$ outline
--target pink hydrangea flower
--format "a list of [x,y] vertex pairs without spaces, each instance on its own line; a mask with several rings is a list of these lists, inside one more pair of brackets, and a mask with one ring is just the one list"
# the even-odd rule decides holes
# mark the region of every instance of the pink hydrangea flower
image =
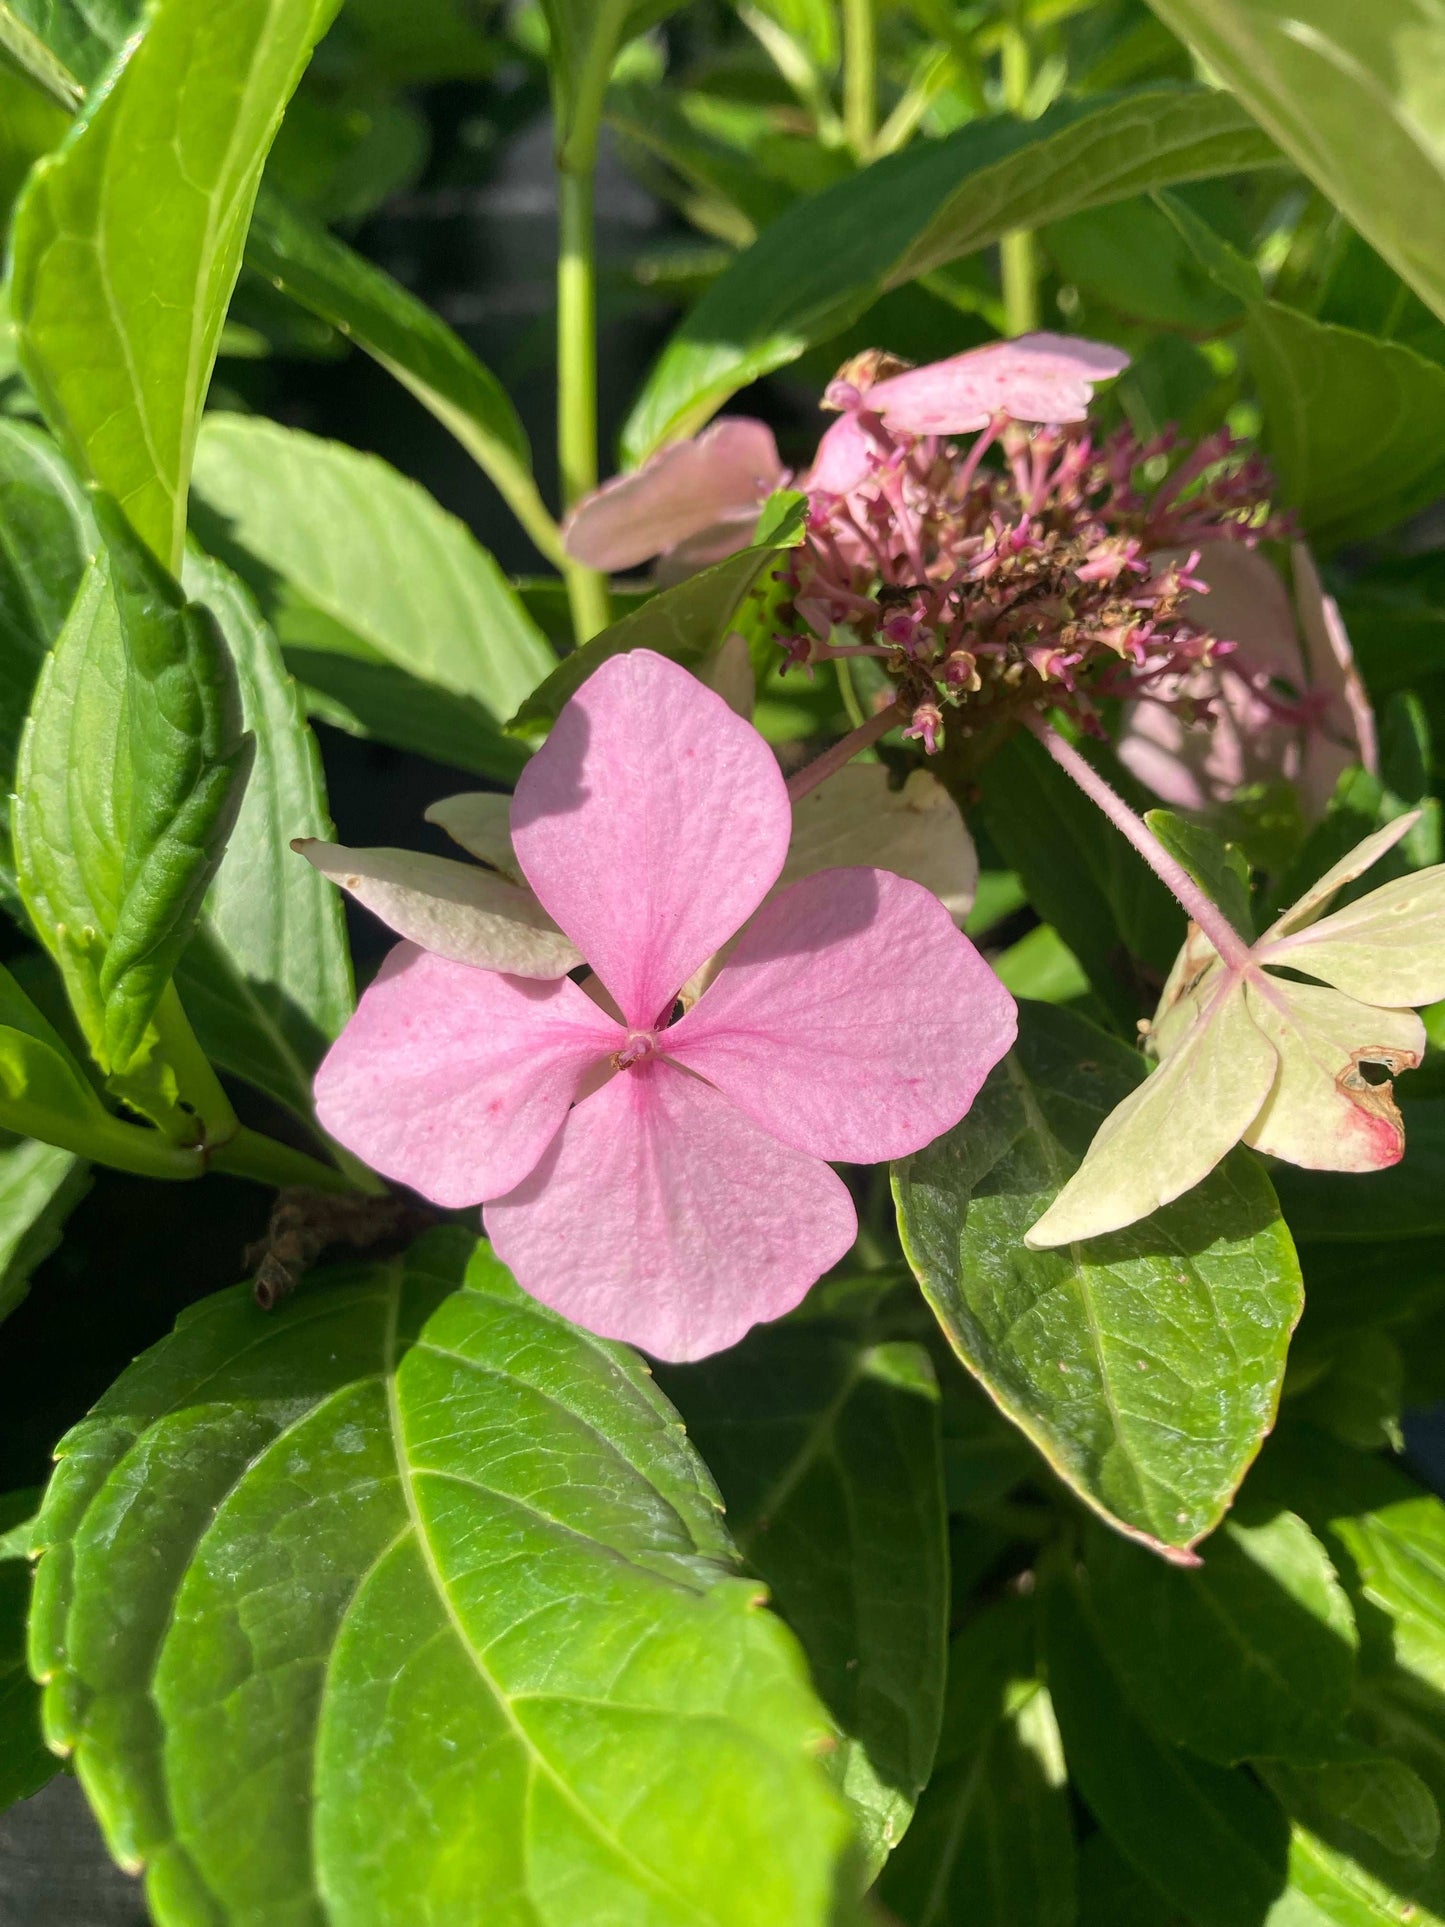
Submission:
[[[447,1207],[483,1202],[486,1232],[523,1287],[581,1325],[670,1359],[693,1359],[732,1344],[754,1323],[782,1316],[851,1245],[857,1228],[851,1196],[829,1161],[874,1162],[917,1150],[959,1120],[1015,1035],[1015,1004],[936,897],[920,885],[871,867],[820,871],[768,898],[787,857],[792,815],[784,781],[763,738],[682,668],[641,649],[604,663],[571,701],[518,783],[510,824],[515,855],[540,904],[590,964],[609,1009],[568,977],[537,981],[465,965],[404,942],[393,952],[316,1077],[318,1113],[328,1130],[377,1169]],[[741,929],[724,967],[687,1013],[671,1023],[679,988]]]

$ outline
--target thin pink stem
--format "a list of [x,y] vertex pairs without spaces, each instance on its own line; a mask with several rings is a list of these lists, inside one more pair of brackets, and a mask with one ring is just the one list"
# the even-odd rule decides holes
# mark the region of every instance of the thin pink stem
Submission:
[[787,785],[790,800],[795,803],[844,766],[856,755],[876,742],[892,728],[905,719],[908,712],[903,704],[894,702],[860,725],[792,776]]
[[1039,716],[1024,714],[1023,721],[1051,756],[1139,853],[1148,866],[1170,890],[1231,970],[1244,971],[1251,963],[1251,950],[1213,901],[1088,761]]

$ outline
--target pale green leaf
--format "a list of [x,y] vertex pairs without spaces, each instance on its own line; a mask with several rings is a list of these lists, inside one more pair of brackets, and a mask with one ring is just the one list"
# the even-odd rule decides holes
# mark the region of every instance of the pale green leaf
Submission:
[[949,1590],[936,1385],[926,1353],[910,1343],[868,1344],[841,1326],[813,1322],[764,1328],[715,1359],[661,1373],[663,1388],[678,1403],[691,1437],[720,1483],[732,1536],[804,1646],[816,1686],[845,1737],[829,1768],[858,1814],[865,1852],[874,1872],[907,1829],[917,1795],[930,1778],[942,1706]]
[[1150,0],[1156,13],[1199,53],[1298,165],[1436,312],[1445,315],[1445,95],[1439,82],[1445,67],[1445,20],[1432,0],[1384,0],[1366,7],[1353,0]]
[[525,433],[506,390],[440,317],[374,264],[288,206],[276,193],[262,190],[246,242],[246,262],[281,291],[357,343],[409,389],[485,469],[549,559],[560,564],[563,550],[531,477],[531,456]]
[[1274,1417],[1289,1334],[1302,1304],[1298,1263],[1270,1187],[1254,1160],[1237,1155],[1179,1202],[1122,1232],[1055,1250],[1029,1251],[1022,1234],[1070,1177],[1099,1122],[1133,1087],[1141,1068],[1133,1053],[1075,1015],[1045,1005],[1022,1006],[1018,1047],[992,1075],[962,1124],[894,1169],[904,1247],[954,1350],[1081,1498],[1110,1522],[1158,1548],[1186,1549],[1218,1523]]
[[1199,88],[1153,87],[1111,98],[1061,102],[1032,123],[1002,118],[973,122],[943,140],[921,142],[798,204],[776,222],[716,281],[667,345],[628,421],[623,440],[630,462],[701,425],[731,394],[857,321],[880,295],[988,245],[1012,229],[1030,227],[1169,183],[1270,164],[1276,151],[1228,96]]
[[145,0],[3,0],[5,11],[43,42],[50,53],[85,88],[89,88],[113,61],[140,22],[145,8]]
[[371,455],[254,417],[220,414],[207,417],[196,454],[195,490],[207,513],[198,525],[208,547],[245,577],[287,646],[304,638],[286,619],[287,604],[298,601],[334,625],[325,639],[333,645],[347,635],[369,658],[478,703],[493,718],[505,720],[555,664],[555,658],[489,553],[423,489]]
[[322,1054],[352,1012],[354,997],[344,918],[336,893],[292,854],[290,839],[331,833],[318,751],[274,637],[242,584],[220,564],[192,549],[183,575],[186,591],[215,617],[226,639],[239,684],[244,722],[255,738],[256,752],[241,808],[203,907],[198,934],[181,958],[176,977],[200,1041],[213,1062],[259,1086],[303,1116],[310,1115],[310,1081]]
[[45,40],[28,24],[20,11],[7,0],[0,0],[0,59],[6,59],[36,87],[68,114],[75,109],[83,96],[83,89],[76,77],[55,54]]
[[508,1926],[825,1927],[846,1887],[847,1818],[816,1757],[829,1729],[791,1638],[738,1567],[710,1480],[645,1369],[627,1349],[592,1339],[522,1295],[485,1249],[454,1228],[431,1235],[405,1259],[332,1274],[268,1315],[241,1289],[204,1300],[126,1374],[66,1442],[34,1537],[41,1553],[30,1645],[51,1741],[68,1748],[116,1857],[143,1869],[156,1927],[473,1920]]
[[239,0],[220,8],[156,0],[144,36],[108,88],[96,93],[62,147],[37,167],[16,212],[12,254],[12,306],[24,368],[48,418],[81,467],[113,494],[152,550],[174,571],[181,566],[190,470],[201,412],[265,157],[289,98],[338,0]]

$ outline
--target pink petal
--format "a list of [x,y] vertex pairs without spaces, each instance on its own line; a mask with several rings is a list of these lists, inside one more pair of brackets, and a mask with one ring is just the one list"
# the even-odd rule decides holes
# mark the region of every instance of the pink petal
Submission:
[[722,521],[756,510],[781,481],[784,473],[772,432],[763,422],[745,418],[725,418],[714,423],[702,435],[661,448],[634,472],[614,478],[579,504],[563,529],[567,553],[590,566],[610,570],[630,568]]
[[1311,686],[1329,693],[1332,701],[1322,729],[1311,734],[1299,780],[1310,815],[1322,815],[1342,771],[1357,761],[1371,774],[1378,774],[1378,750],[1375,714],[1354,660],[1348,633],[1335,600],[1325,594],[1308,547],[1300,541],[1291,545],[1295,592]]
[[1129,357],[1120,350],[1099,343],[1047,333],[1038,333],[988,345],[878,382],[868,391],[867,406],[884,417],[890,427],[917,435],[962,433],[982,429],[998,410],[1027,422],[1068,423],[1085,418],[1095,382],[1118,375],[1128,364]]
[[817,1277],[847,1252],[857,1231],[849,1191],[826,1164],[780,1145],[709,1086],[656,1057],[620,1074],[573,1110],[541,1163],[511,1195],[487,1203],[483,1222],[498,1254],[526,1291],[590,1331],[638,1345],[659,1358],[682,1361],[705,1356],[735,1343],[755,1323],[777,1318],[797,1304]]
[[818,872],[776,895],[752,922],[714,984],[661,1041],[669,1056],[708,1079],[782,1142],[827,1159],[872,1162],[903,1155],[928,1143],[962,1119],[986,1077],[1015,1040],[1016,1008],[1012,998],[930,891],[886,871],[851,868]]
[[393,950],[316,1075],[317,1115],[330,1134],[378,1171],[446,1207],[462,1207],[512,1189],[533,1167],[562,1123],[584,1070],[620,1047],[620,1028],[567,978],[543,983],[461,965],[403,942]]
[[540,902],[587,958],[633,1026],[648,1027],[665,1017],[682,983],[750,916],[775,881],[786,858],[792,818],[785,783],[763,738],[688,671],[647,650],[635,650],[604,662],[564,708],[549,737],[518,780],[512,811],[513,840],[519,861]]
[[748,547],[758,520],[759,506],[758,502],[750,502],[742,510],[718,520],[666,550],[659,556],[653,577],[661,587],[673,586],[704,569]]
[[821,437],[812,467],[805,479],[808,491],[844,496],[866,481],[871,471],[870,453],[874,444],[854,413],[848,411],[833,422]]

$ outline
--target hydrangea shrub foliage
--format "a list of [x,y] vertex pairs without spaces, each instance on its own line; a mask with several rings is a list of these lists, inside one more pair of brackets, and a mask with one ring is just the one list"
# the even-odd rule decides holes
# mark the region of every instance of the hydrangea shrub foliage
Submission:
[[[1445,1397],[1445,225],[1445,24],[1413,0],[984,0],[672,0],[413,0],[0,0],[0,910],[0,1318],[20,1348],[104,1199],[182,1314],[157,1343],[138,1307],[107,1389],[57,1390],[0,1495],[0,1804],[69,1769],[157,1927],[1398,1927],[1445,1922],[1445,1504],[1418,1415]],[[556,285],[518,295],[504,257],[455,249],[443,301],[387,224],[454,216],[547,141]],[[335,396],[405,390],[401,452]],[[538,310],[488,366],[474,324],[518,300]],[[234,1285],[191,1285],[182,1213]],[[555,462],[529,442],[555,378]],[[650,211],[618,242],[607,197]],[[245,1191],[254,1244],[215,1201]]]

